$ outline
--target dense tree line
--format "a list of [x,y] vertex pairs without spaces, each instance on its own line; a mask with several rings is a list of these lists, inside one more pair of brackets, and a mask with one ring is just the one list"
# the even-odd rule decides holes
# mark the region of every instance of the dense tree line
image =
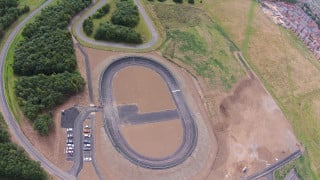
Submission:
[[69,71],[70,72],[74,71],[77,65],[73,47],[73,43],[71,39],[71,34],[66,30],[58,29],[49,33],[45,33],[40,36],[37,36],[33,38],[27,38],[20,42],[20,43],[15,50],[15,59],[13,65],[14,74],[27,76],[34,75],[42,73],[43,74],[61,73],[65,71]]
[[38,114],[45,110],[51,109],[57,105],[63,103],[66,99],[68,97],[80,91],[84,85],[84,81],[79,73],[74,73],[65,72],[63,73],[48,75],[41,74],[34,76],[27,76],[21,77],[15,82],[15,86],[14,90],[18,100],[19,105],[24,113],[29,119],[34,121],[37,118]]
[[17,20],[19,16],[27,12],[29,12],[29,7],[27,6],[22,7],[24,8],[18,8],[19,4],[20,3],[16,0],[0,0],[0,41],[4,34],[4,32],[11,24]]
[[29,159],[29,158],[23,149],[12,143],[9,138],[10,138],[7,129],[7,127],[4,121],[2,114],[0,114],[0,179],[4,178],[7,179],[15,179],[30,180],[28,179],[37,180],[44,180],[48,178],[44,170],[41,168],[40,163]]
[[94,38],[98,40],[112,41],[117,42],[122,42],[139,44],[142,43],[142,39],[141,35],[132,29],[124,26],[115,25],[108,22],[106,23],[100,24],[100,26],[99,27],[95,33]]
[[110,9],[110,5],[109,4],[105,4],[105,5],[96,11],[92,16],[92,18],[97,19],[98,19],[104,16],[109,13]]
[[22,32],[23,40],[19,42],[15,50],[13,66],[14,73],[19,76],[15,83],[14,89],[18,102],[23,112],[34,124],[34,129],[38,131],[40,135],[47,135],[53,124],[51,117],[46,113],[59,104],[63,103],[71,95],[80,91],[84,85],[84,80],[76,70],[77,65],[71,34],[67,31],[67,27],[72,17],[91,3],[91,0],[61,0],[56,4],[48,7],[41,11],[40,15],[36,17],[34,22],[28,24]]
[[134,27],[138,25],[139,21],[139,12],[137,6],[131,1],[133,0],[123,0],[116,3],[116,11],[112,14],[111,21],[114,24],[129,27],[133,28]]

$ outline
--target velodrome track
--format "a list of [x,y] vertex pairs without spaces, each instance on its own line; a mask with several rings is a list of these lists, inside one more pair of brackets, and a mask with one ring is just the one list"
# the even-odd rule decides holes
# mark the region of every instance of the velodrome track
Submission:
[[[144,168],[155,169],[164,169],[173,167],[185,161],[192,153],[197,143],[197,129],[196,124],[192,115],[188,108],[183,95],[176,80],[169,70],[159,63],[143,57],[133,56],[135,57],[125,57],[115,61],[108,66],[102,74],[100,78],[100,97],[103,107],[104,125],[105,131],[108,135],[114,147],[126,158],[133,163]],[[114,100],[112,88],[112,83],[114,75],[120,70],[129,66],[142,66],[151,69],[160,75],[166,83],[171,93],[180,116],[184,130],[182,143],[176,152],[169,156],[162,158],[152,158],[141,155],[134,151],[127,143],[120,131],[120,122],[116,107],[114,107]]]

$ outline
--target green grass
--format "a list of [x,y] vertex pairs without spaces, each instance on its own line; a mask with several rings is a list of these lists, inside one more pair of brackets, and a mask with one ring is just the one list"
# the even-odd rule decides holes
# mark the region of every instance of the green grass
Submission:
[[245,33],[245,37],[242,43],[241,48],[242,51],[244,55],[247,55],[247,51],[249,46],[250,38],[251,35],[254,29],[253,29],[252,25],[254,18],[255,12],[255,8],[256,8],[258,4],[259,3],[254,0],[252,0],[249,12],[248,13],[248,18],[247,18],[248,20],[246,29]]
[[226,34],[222,34],[222,29],[220,29],[218,25],[209,19],[208,16],[199,9],[188,5],[160,3],[158,2],[151,2],[153,8],[164,27],[167,33],[166,40],[161,49],[161,51],[165,57],[179,61],[191,68],[193,75],[200,76],[207,81],[210,87],[218,89],[222,89],[228,91],[237,80],[244,75],[244,72],[234,56],[232,51],[237,49],[232,42],[229,41]]

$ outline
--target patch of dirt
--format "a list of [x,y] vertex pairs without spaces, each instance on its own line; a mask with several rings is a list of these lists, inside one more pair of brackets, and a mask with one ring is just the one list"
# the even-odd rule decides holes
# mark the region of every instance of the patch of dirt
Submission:
[[177,120],[166,121],[154,123],[150,123],[137,125],[121,125],[121,132],[125,138],[128,144],[137,152],[142,155],[149,157],[159,158],[168,156],[174,153],[178,149],[181,144],[183,136],[183,130],[181,120],[177,118]]
[[84,162],[83,164],[83,168],[80,172],[78,176],[78,179],[81,180],[86,180],[90,179],[95,180],[99,179],[91,162]]
[[113,94],[115,98],[117,105],[126,104],[137,104],[140,113],[157,112],[165,110],[175,109],[176,108],[169,90],[165,82],[160,75],[150,69],[144,67],[136,66],[131,66],[121,70],[115,74],[113,81]]
[[[224,98],[219,105],[219,113],[225,125],[224,131],[218,132],[219,151],[217,155],[218,158],[212,172],[208,179],[219,179],[223,178],[230,179],[236,179],[256,172],[265,168],[269,165],[276,162],[277,159],[281,159],[299,149],[299,145],[293,133],[290,125],[277,105],[270,95],[266,92],[260,82],[254,75],[250,78],[246,78],[238,83],[232,94]],[[245,166],[248,168],[247,173],[243,175],[242,170]],[[219,160],[220,158],[225,161]]]

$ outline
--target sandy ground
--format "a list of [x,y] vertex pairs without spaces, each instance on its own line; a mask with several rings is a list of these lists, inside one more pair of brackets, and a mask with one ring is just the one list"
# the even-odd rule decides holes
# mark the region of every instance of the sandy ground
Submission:
[[181,144],[183,136],[183,130],[181,120],[177,119],[178,120],[165,121],[161,122],[144,124],[138,125],[121,125],[121,131],[129,145],[137,152],[145,156],[159,158],[168,156],[174,153],[178,149]]
[[137,104],[140,113],[157,112],[176,108],[174,102],[167,86],[165,82],[160,75],[150,69],[143,67],[136,66],[132,66],[123,69],[116,73],[113,80],[113,93],[115,100],[118,105],[123,104]]
[[[236,179],[245,175],[252,174],[285,157],[297,150],[299,148],[299,144],[292,132],[292,128],[275,102],[269,94],[265,90],[258,80],[254,78],[246,78],[239,83],[231,94],[222,100],[219,107],[219,113],[224,123],[223,130],[217,133],[219,145],[219,150],[214,168],[208,179]],[[241,170],[245,167],[249,168],[247,174],[242,174]]]
[[99,179],[91,162],[84,162],[83,167],[83,168],[80,172],[78,176],[78,180],[89,180],[89,179],[93,180],[97,180]]

